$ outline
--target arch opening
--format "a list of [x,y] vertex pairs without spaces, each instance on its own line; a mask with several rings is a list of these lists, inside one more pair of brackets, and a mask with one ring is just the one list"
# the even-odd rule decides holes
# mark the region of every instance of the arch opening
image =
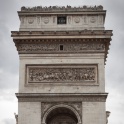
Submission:
[[59,107],[55,108],[49,112],[49,113],[46,118],[45,122],[47,123],[45,124],[77,124],[79,120],[78,119],[74,112],[70,109],[65,107]]

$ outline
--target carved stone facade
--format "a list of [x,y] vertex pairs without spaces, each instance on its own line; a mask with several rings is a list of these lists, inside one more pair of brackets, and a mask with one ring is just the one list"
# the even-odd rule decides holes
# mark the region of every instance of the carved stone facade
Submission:
[[[98,6],[82,6],[78,7],[64,6],[56,6],[44,7],[40,6],[36,7],[23,7],[22,6],[21,11],[17,12],[19,13],[20,21],[21,19],[20,31],[30,31],[28,30],[34,31],[32,30],[39,31],[48,31],[55,30],[53,31],[61,30],[65,31],[66,29],[74,31],[73,30],[75,27],[75,30],[85,30],[83,29],[92,30],[104,30],[104,25],[105,11],[104,11],[102,6],[100,5]],[[64,23],[65,22],[63,26],[59,25],[58,24],[58,17],[61,17],[62,15],[65,19]],[[59,28],[57,27],[61,27],[61,29]],[[30,14],[27,13],[31,12],[30,13]],[[40,13],[41,12],[43,13]]]
[[76,112],[77,110],[77,112],[79,115],[81,119],[82,115],[82,102],[70,102],[72,103],[68,102],[54,102],[50,103],[46,102],[47,103],[43,102],[41,104],[41,114],[42,112],[41,116],[42,120],[44,116],[47,111],[51,108],[57,106],[61,106],[62,107],[67,106],[72,107]]
[[[97,29],[94,27],[98,24],[99,24],[99,28],[103,29],[101,28],[103,28],[102,25],[103,27],[104,17],[102,15],[96,16],[98,15],[90,16],[85,15],[81,14],[83,15],[74,16],[74,17],[71,15],[66,16],[67,19],[65,20],[67,20],[65,25],[64,28],[68,23],[68,28],[72,30],[71,26],[70,28],[69,25],[73,25],[73,27],[80,26],[81,26],[83,30],[86,29],[90,29],[88,28],[91,24],[92,28],[93,29]],[[48,16],[44,15],[38,16],[33,15],[31,16],[23,16],[19,17],[21,18],[21,28],[22,28],[26,25],[28,26],[26,27],[33,30],[33,29],[35,25],[39,28],[36,29],[41,30],[42,30],[41,26],[42,27],[44,28],[42,29],[48,29],[47,25],[48,26],[52,27],[54,25],[55,30],[57,27],[57,16],[55,16],[55,15],[51,17],[51,15],[46,15]],[[26,31],[26,28],[25,29]]]
[[95,64],[94,66],[86,65],[87,66],[82,65],[78,66],[80,65],[67,65],[63,66],[65,65],[59,66],[61,65],[57,66],[57,65],[52,66],[46,65],[47,66],[44,65],[40,66],[27,66],[28,72],[26,73],[28,73],[27,77],[28,83],[46,83],[48,82],[55,83],[59,82],[58,83],[62,82],[60,83],[67,83],[67,82],[71,83],[75,82],[73,83],[78,83],[78,82],[87,84],[91,83],[92,86],[95,82],[97,85],[97,67]]
[[109,117],[106,114],[105,102],[108,94],[105,91],[105,63],[107,56],[111,39],[112,34],[112,30],[105,30],[104,24],[105,20],[106,12],[101,5],[99,6],[87,6],[73,7],[69,6],[65,7],[52,6],[48,7],[44,7],[40,6],[36,7],[22,7],[18,13],[20,20],[20,26],[19,31],[12,31],[12,36],[16,47],[19,54],[20,63],[19,70],[19,93],[15,93],[18,99],[18,116],[16,118],[19,124],[87,124],[106,124],[106,117]]
[[[57,43],[58,44],[54,43],[56,44],[51,43],[43,44],[19,44],[18,47],[18,51],[20,52],[24,52],[22,53],[27,52],[72,52],[70,53],[89,51],[96,51],[100,52],[101,50],[101,52],[105,51],[105,44],[101,43],[85,43],[87,42],[76,44],[78,43],[66,43],[62,42],[61,44]],[[63,48],[61,51],[60,47],[62,44]]]

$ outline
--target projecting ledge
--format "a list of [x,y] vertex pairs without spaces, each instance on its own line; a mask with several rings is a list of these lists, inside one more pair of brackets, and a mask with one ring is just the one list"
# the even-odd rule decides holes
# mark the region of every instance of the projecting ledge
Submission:
[[58,102],[56,101],[63,102],[67,101],[73,102],[78,101],[82,102],[80,101],[87,102],[85,101],[90,102],[105,102],[107,97],[108,93],[81,93],[77,94],[73,93],[62,93],[64,94],[54,93],[49,94],[43,93],[16,93],[17,99],[18,97],[19,102]]

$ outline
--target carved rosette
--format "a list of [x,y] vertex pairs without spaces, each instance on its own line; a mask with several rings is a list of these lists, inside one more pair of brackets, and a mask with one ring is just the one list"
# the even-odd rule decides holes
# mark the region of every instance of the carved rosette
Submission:
[[29,84],[36,83],[65,83],[69,82],[67,83],[82,83],[86,84],[90,85],[88,84],[94,85],[92,84],[97,84],[97,66],[95,65],[92,66],[88,65],[87,66],[81,65],[82,66],[75,65],[69,66],[71,65],[62,66],[64,65],[53,65],[55,66],[51,65],[43,65],[41,66],[27,66],[27,83],[31,83]]
[[75,23],[79,23],[80,22],[80,18],[79,17],[75,17],[74,19]]
[[45,24],[49,23],[49,18],[48,17],[44,17],[43,21],[44,21]]
[[96,21],[96,19],[93,15],[90,19],[91,24],[92,23],[95,23]]
[[35,23],[34,22],[34,17],[29,17],[28,19],[28,23],[31,24]]

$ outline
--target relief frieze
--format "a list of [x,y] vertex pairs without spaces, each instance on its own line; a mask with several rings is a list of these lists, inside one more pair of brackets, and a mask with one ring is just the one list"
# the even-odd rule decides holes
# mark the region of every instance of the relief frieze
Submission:
[[62,53],[67,52],[65,53],[69,52],[74,53],[80,52],[78,53],[82,52],[86,52],[84,51],[89,52],[94,51],[101,52],[105,51],[105,44],[103,43],[88,43],[90,42],[86,43],[85,42],[83,43],[59,43],[61,44],[57,43],[48,43],[32,44],[34,43],[30,44],[19,44],[18,43],[17,48],[20,54],[21,53],[26,53],[30,52],[29,53],[33,52],[42,53],[55,52]]
[[37,52],[41,52],[44,51],[42,52],[51,51],[58,51],[59,50],[59,46],[58,48],[57,44],[22,44],[18,45],[18,51],[25,52],[31,52],[32,51]]
[[62,82],[62,83],[66,82],[64,83],[71,82],[71,83],[78,82],[82,82],[86,83],[91,82],[96,83],[97,79],[97,67],[95,66],[69,66],[71,67],[67,66],[68,67],[64,66],[37,66],[35,67],[29,66],[27,70],[28,70],[28,76],[27,74],[28,83],[45,83],[45,82],[47,83],[52,82],[57,83]]

